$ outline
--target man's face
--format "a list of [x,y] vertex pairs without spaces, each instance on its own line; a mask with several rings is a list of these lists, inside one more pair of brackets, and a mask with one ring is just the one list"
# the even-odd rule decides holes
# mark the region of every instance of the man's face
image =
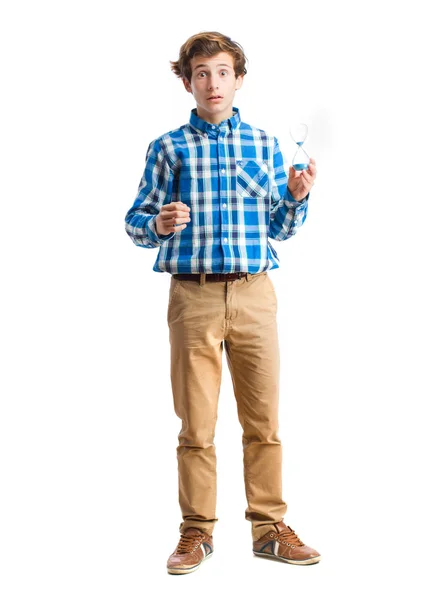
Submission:
[[232,116],[232,109],[235,93],[243,84],[243,75],[236,78],[233,63],[233,58],[229,53],[222,52],[212,57],[195,56],[191,60],[192,76],[190,84],[186,79],[182,79],[186,90],[194,96],[197,106],[198,116],[208,122],[217,123]]

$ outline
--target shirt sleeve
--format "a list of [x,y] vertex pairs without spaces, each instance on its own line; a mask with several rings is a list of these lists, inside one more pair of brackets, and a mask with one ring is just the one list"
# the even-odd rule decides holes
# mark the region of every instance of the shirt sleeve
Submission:
[[293,198],[287,186],[288,179],[288,175],[285,171],[283,157],[278,142],[277,138],[274,138],[273,174],[271,198],[271,205],[269,229],[268,237],[280,241],[286,240],[297,232],[298,228],[302,226],[307,216],[309,193],[303,200],[297,201]]
[[174,175],[158,140],[154,140],[148,147],[144,172],[140,182],[137,195],[132,207],[128,211],[125,218],[125,229],[135,245],[147,248],[158,247],[174,236],[175,232],[162,236],[157,234],[155,224],[156,218],[162,206],[171,202],[172,190]]

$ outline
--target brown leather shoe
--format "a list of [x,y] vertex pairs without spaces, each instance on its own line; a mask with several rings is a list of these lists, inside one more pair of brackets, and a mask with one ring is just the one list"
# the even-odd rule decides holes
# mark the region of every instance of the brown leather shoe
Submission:
[[258,540],[253,542],[253,553],[257,556],[274,558],[291,564],[304,565],[313,564],[320,561],[321,555],[315,550],[303,544],[295,532],[282,521],[274,525],[272,529]]
[[213,551],[213,538],[204,532],[197,528],[190,527],[181,533],[180,539],[176,549],[171,555],[167,562],[167,567],[168,573],[175,574],[185,574],[190,573],[198,569],[201,563],[212,555]]

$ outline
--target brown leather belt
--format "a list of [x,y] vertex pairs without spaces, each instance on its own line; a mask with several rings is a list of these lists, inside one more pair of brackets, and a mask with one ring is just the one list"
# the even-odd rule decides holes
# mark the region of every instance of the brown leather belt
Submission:
[[[233,281],[247,276],[249,274],[246,272],[233,272],[229,273],[206,273],[206,281],[208,282],[215,281],[213,282]],[[171,275],[176,279],[200,281],[201,273],[180,273],[179,274],[175,274]]]

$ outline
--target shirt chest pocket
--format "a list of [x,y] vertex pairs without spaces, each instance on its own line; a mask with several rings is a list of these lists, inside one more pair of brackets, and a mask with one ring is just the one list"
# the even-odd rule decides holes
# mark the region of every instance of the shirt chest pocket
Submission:
[[236,186],[237,195],[247,198],[255,198],[253,199],[264,198],[268,193],[269,183],[267,163],[250,159],[245,159],[243,160],[238,160],[236,164],[236,177],[237,181]]
[[178,193],[179,197],[178,199],[189,204],[192,196],[196,189],[196,180],[188,173],[184,173],[179,176],[178,185]]

